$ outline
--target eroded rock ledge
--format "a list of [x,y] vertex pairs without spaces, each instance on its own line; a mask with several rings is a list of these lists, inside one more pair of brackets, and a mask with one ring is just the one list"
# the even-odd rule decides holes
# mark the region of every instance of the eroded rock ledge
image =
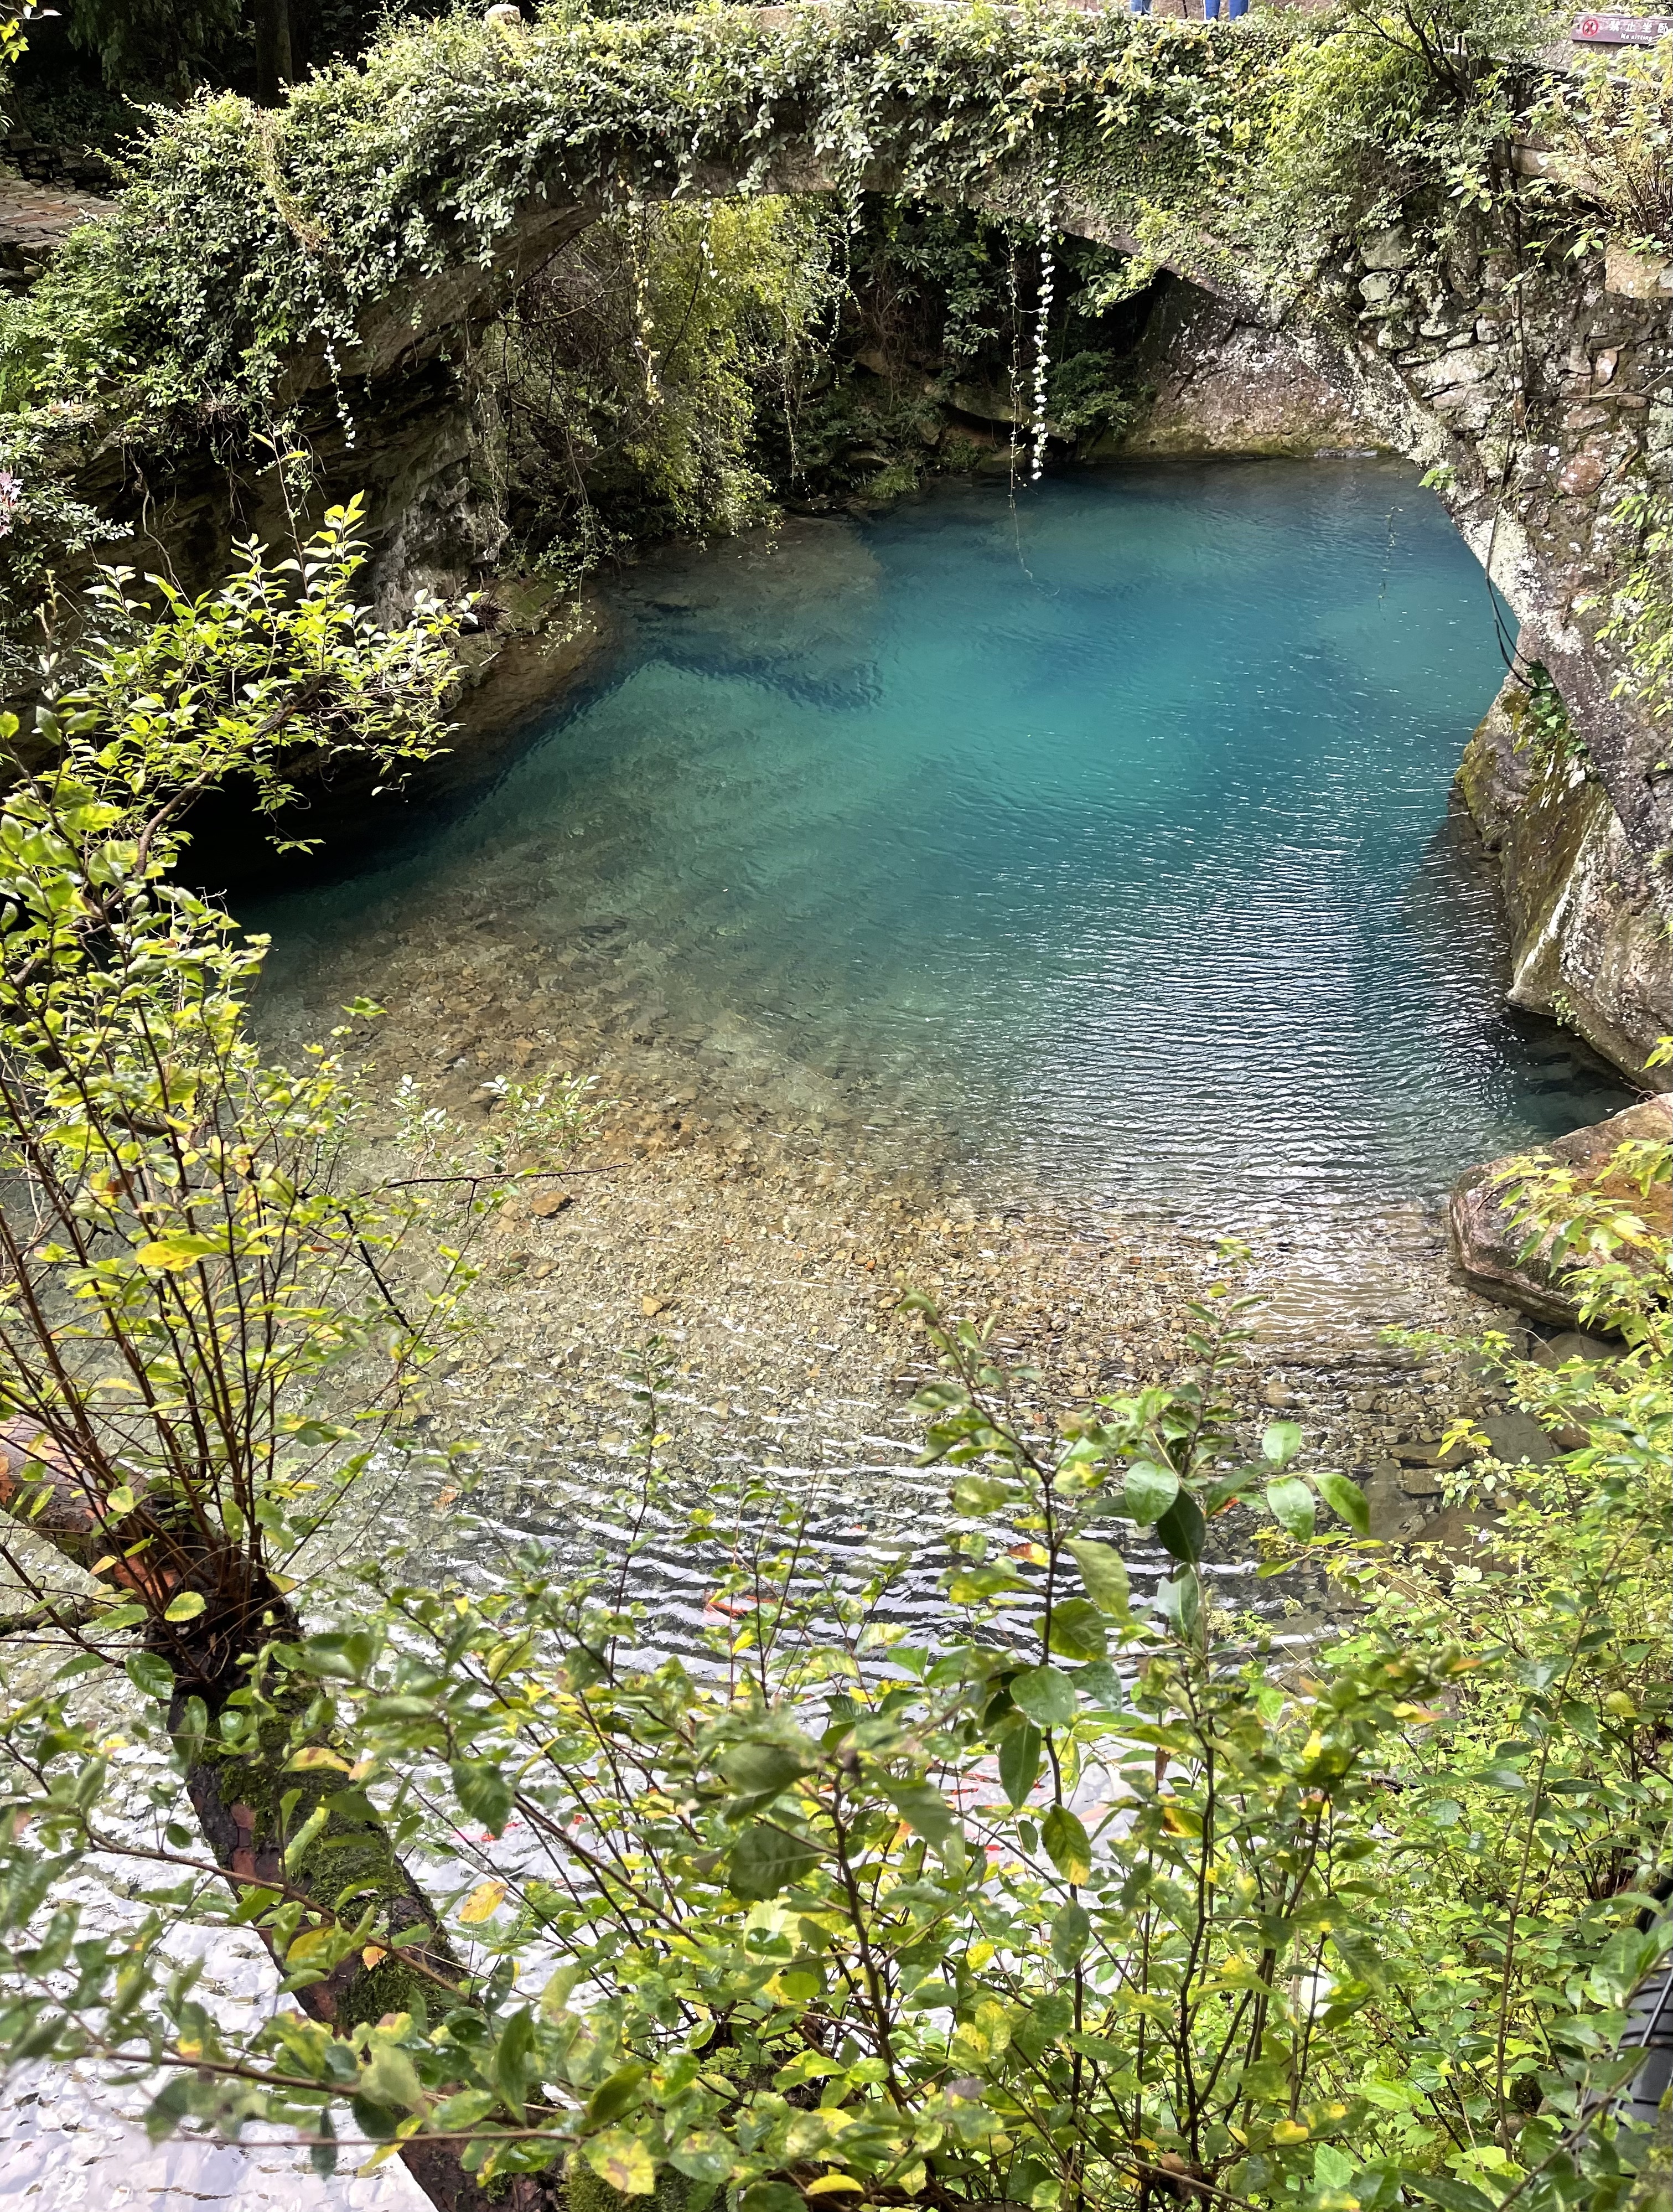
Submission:
[[1495,854],[1512,936],[1510,1001],[1573,1026],[1602,1055],[1632,1073],[1642,1068],[1658,1037],[1673,1025],[1673,945],[1650,867],[1635,851],[1584,748],[1553,744],[1535,723],[1526,683],[1512,673],[1474,735],[1459,770],[1459,787],[1488,848]]
[[[1563,1266],[1553,1263],[1549,1240],[1527,1252],[1528,1237],[1508,1202],[1514,1190],[1516,1159],[1506,1158],[1470,1170],[1458,1182],[1452,1199],[1452,1228],[1460,1272],[1472,1290],[1546,1322],[1572,1328],[1579,1318],[1578,1304],[1567,1288]],[[1528,1158],[1539,1164],[1569,1170],[1583,1193],[1609,1199],[1642,1216],[1653,1232],[1664,1238],[1673,1229],[1673,1210],[1667,1185],[1653,1187],[1647,1197],[1633,1179],[1614,1170],[1616,1151],[1628,1142],[1665,1144],[1673,1139],[1673,1093],[1664,1093],[1536,1149]],[[1616,1256],[1632,1265],[1633,1249],[1626,1245]]]

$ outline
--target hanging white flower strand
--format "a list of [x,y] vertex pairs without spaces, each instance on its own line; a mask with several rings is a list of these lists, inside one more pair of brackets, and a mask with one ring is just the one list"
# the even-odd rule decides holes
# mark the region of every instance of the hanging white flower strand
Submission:
[[1057,153],[1050,151],[1042,183],[1040,210],[1040,269],[1034,347],[1030,480],[1037,483],[1042,474],[1046,446],[1047,388],[1049,368],[1049,330],[1055,279],[1054,237],[1052,222],[1057,190]]

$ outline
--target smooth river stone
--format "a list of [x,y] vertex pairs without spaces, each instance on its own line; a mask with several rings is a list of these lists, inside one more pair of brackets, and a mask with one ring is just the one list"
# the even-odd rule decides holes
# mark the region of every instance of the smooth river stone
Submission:
[[[1647,1099],[1603,1121],[1583,1127],[1524,1154],[1512,1155],[1468,1170],[1455,1185],[1451,1203],[1451,1224],[1460,1267],[1470,1285],[1485,1296],[1544,1320],[1573,1327],[1579,1318],[1576,1301],[1561,1286],[1561,1267],[1553,1272],[1544,1255],[1549,1246],[1519,1260],[1527,1237],[1513,1223],[1499,1194],[1495,1178],[1518,1158],[1577,1168],[1583,1189],[1600,1193],[1637,1212],[1659,1237],[1673,1236],[1673,1192],[1666,1183],[1652,1185],[1646,1199],[1627,1176],[1604,1173],[1618,1146],[1629,1140],[1673,1140],[1673,1091]],[[1624,1246],[1617,1255],[1632,1264],[1633,1250]]]

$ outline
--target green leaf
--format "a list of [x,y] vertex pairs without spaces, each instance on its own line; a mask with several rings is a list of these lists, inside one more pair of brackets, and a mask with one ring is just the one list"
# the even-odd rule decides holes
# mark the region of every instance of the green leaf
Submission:
[[1043,1738],[1039,1729],[1025,1719],[1009,1728],[1000,1736],[997,1761],[999,1778],[1009,1803],[1015,1808],[1026,1803],[1041,1766]]
[[333,2178],[336,2171],[338,2149],[331,2112],[328,2106],[319,2113],[316,2124],[317,2138],[309,2147],[310,2166],[316,2175],[327,2179]]
[[1106,1660],[1099,1660],[1080,1668],[1071,1679],[1078,1698],[1090,1700],[1094,1705],[1107,1710],[1119,1709],[1125,1702],[1122,1678],[1112,1663]]
[[1300,1540],[1310,1540],[1315,1530],[1315,1503],[1312,1487],[1300,1478],[1290,1476],[1268,1483],[1265,1491],[1266,1501],[1275,1517],[1288,1534]]
[[1104,1614],[1122,1620],[1129,1615],[1130,1598],[1129,1580],[1124,1559],[1112,1546],[1081,1537],[1070,1541],[1066,1547],[1079,1570],[1091,1601]]
[[775,1794],[816,1765],[818,1753],[813,1744],[803,1739],[795,1743],[785,1741],[757,1741],[737,1744],[724,1751],[718,1761],[720,1772],[736,1791],[753,1796]]
[[494,2092],[485,2089],[466,2089],[446,2099],[433,2112],[433,2124],[442,2130],[462,2130],[474,2126],[492,2112],[499,2099]]
[[962,1605],[981,1603],[1003,1593],[1025,1589],[1029,1585],[1009,1567],[989,1566],[955,1570],[949,1581],[949,1595],[953,1602]]
[[197,1591],[182,1591],[175,1595],[166,1608],[163,1618],[167,1623],[182,1624],[199,1617],[206,1610],[206,1599]]
[[961,1516],[979,1517],[991,1513],[1005,1503],[1011,1493],[1010,1486],[1003,1479],[993,1475],[973,1474],[962,1477],[952,1486],[951,1497],[955,1510]]
[[1206,1520],[1197,1499],[1183,1489],[1169,1509],[1156,1522],[1155,1534],[1174,1559],[1194,1565],[1202,1557],[1206,1534]]
[[1130,1466],[1125,1477],[1124,1502],[1126,1515],[1143,1527],[1153,1524],[1167,1511],[1179,1493],[1179,1480],[1175,1469],[1141,1460]]
[[735,2162],[732,2150],[725,2137],[712,2129],[693,2129],[671,2148],[669,2159],[676,2170],[699,2183],[718,2185],[730,2179]]
[[136,1651],[129,1654],[124,1661],[124,1669],[130,1680],[141,1694],[165,1703],[173,1695],[174,1674],[163,1658],[149,1652]]
[[1048,1665],[1027,1670],[1013,1678],[1009,1685],[1011,1698],[1020,1711],[1040,1729],[1064,1725],[1073,1719],[1076,1707],[1074,1689],[1068,1677],[1058,1669]]
[[1053,1957],[1063,1971],[1069,1972],[1083,1954],[1090,1938],[1091,1923],[1086,1910],[1076,1900],[1069,1900],[1058,1911],[1051,1923],[1050,1942]]
[[379,2040],[373,2045],[369,2059],[361,2074],[357,2086],[358,2094],[372,2104],[390,2110],[416,2112],[422,2109],[425,2100],[412,2060],[405,2051],[387,2041]]
[[585,2143],[583,2154],[591,2168],[610,2186],[626,2195],[654,2195],[656,2189],[656,2168],[648,2147],[623,2130],[611,2130]]
[[135,1249],[134,1258],[141,1267],[179,1273],[199,1259],[215,1252],[217,1247],[210,1238],[183,1233],[148,1242]]
[[1070,1598],[1059,1601],[1052,1608],[1048,1648],[1057,1656],[1076,1661],[1094,1661],[1107,1656],[1107,1636],[1103,1615],[1091,1601],[1082,1598]]
[[397,2109],[382,2106],[369,2097],[356,2094],[350,2099],[350,2109],[357,2128],[365,2137],[375,2143],[394,2140],[397,2130]]
[[1188,1636],[1194,1631],[1201,1614],[1201,1590],[1199,1578],[1193,1566],[1185,1566],[1177,1577],[1159,1585],[1155,1599],[1157,1609],[1182,1634]]
[[1211,1519],[1240,1498],[1245,1492],[1262,1479],[1263,1469],[1256,1467],[1244,1467],[1208,1483],[1202,1494],[1201,1500],[1206,1517]]
[[1057,1804],[1047,1812],[1041,1826],[1041,1839],[1049,1856],[1064,1878],[1073,1884],[1082,1884],[1089,1878],[1092,1863],[1090,1840],[1079,1818],[1066,1808]]
[[954,1811],[940,1791],[929,1784],[899,1784],[885,1781],[884,1792],[907,1825],[931,1843],[939,1845],[951,1835],[956,1824]]
[[1331,1510],[1361,1535],[1368,1535],[1370,1527],[1368,1505],[1358,1486],[1341,1474],[1325,1472],[1316,1474],[1314,1480],[1316,1487]]
[[143,2123],[148,2137],[154,2142],[161,2142],[173,2133],[190,2110],[192,2084],[189,2079],[178,2075],[164,2085],[144,2113]]
[[1496,2212],[1493,2199],[1475,2186],[1458,2180],[1431,2174],[1419,2174],[1403,2169],[1400,2177],[1403,2187],[1415,2194],[1442,2207],[1444,2212]]
[[821,1855],[812,1841],[761,1821],[745,1830],[730,1849],[727,1862],[727,1881],[734,1894],[744,1901],[761,1901],[774,1896],[804,1876],[817,1864]]
[[1262,1436],[1261,1445],[1264,1456],[1274,1465],[1282,1468],[1294,1459],[1301,1448],[1303,1434],[1300,1425],[1292,1421],[1279,1420],[1267,1424]]
[[743,2192],[738,2212],[806,2212],[806,2201],[800,2191],[781,2182],[757,2181]]
[[137,1625],[147,1618],[147,1608],[141,1604],[125,1603],[98,1615],[98,1624],[101,1632],[109,1632]]
[[454,1761],[451,1770],[457,1797],[463,1811],[473,1820],[479,1820],[495,1837],[503,1832],[513,1803],[512,1788],[495,1761],[484,1759]]
[[[525,2006],[507,2022],[494,2050],[493,2079],[519,2124],[524,2122],[526,2100],[538,2067],[533,2012]],[[613,2075],[595,2094],[595,2099],[604,2096],[621,2076]],[[602,2118],[614,2118],[621,2106],[618,2106]]]
[[585,2109],[585,2119],[589,2126],[603,2127],[621,2118],[637,2101],[639,2087],[648,2070],[644,2064],[633,2061],[614,2072],[592,2093]]

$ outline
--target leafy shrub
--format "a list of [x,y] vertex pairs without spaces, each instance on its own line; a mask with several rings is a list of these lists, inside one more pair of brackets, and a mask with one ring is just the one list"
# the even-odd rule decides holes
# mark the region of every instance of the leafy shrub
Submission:
[[[152,1920],[116,1942],[37,1914],[45,1888],[100,1838],[107,1749],[52,1694],[16,1711],[8,1899],[12,2050],[167,2064],[154,2125],[276,2118],[308,2132],[330,2165],[334,2105],[386,2154],[426,2134],[455,2145],[485,2181],[573,2160],[618,2193],[783,2212],[827,2194],[1053,2209],[1191,2197],[1335,2212],[1426,2200],[1452,2212],[1625,2203],[1643,2146],[1610,2118],[1609,2094],[1639,2063],[1614,2051],[1629,1992],[1673,1932],[1640,1925],[1667,1832],[1669,1364],[1667,1249],[1616,1208],[1574,1249],[1626,1236],[1650,1252],[1623,1313],[1605,1261],[1597,1294],[1633,1340],[1611,1369],[1515,1370],[1525,1403],[1589,1439],[1549,1468],[1501,1471],[1500,1512],[1467,1561],[1402,1561],[1368,1544],[1353,1485],[1300,1468],[1300,1431],[1270,1423],[1256,1464],[1239,1462],[1221,1386],[1240,1353],[1248,1304],[1227,1281],[1197,1310],[1195,1377],[1107,1401],[1052,1431],[1027,1376],[997,1367],[983,1331],[928,1316],[946,1379],[924,1395],[930,1456],[954,1469],[948,1620],[926,1640],[891,1618],[888,1576],[864,1586],[820,1570],[795,1504],[748,1483],[697,1512],[688,1537],[712,1572],[712,1628],[699,1662],[660,1656],[626,1554],[565,1583],[537,1548],[489,1595],[368,1565],[348,1603],[353,1626],[279,1642],[227,1709],[227,1757],[260,1728],[284,1727],[299,1768],[329,1765],[409,1849],[426,1838],[455,1864],[452,1969],[417,1962],[397,2012],[345,2032],[285,2012],[239,2035],[149,1965],[174,1911],[216,1924],[210,1890],[159,1893]],[[1254,1499],[1270,1518],[1273,1563],[1320,1559],[1349,1613],[1343,1627],[1283,1642],[1215,1605],[1203,1568],[1209,1522]],[[347,1892],[335,1911],[245,1877],[234,1918],[267,1929],[303,1993],[381,1933]],[[1155,1532],[1173,1565],[1155,1599],[1136,1602],[1119,1552],[1123,1525]],[[662,1406],[647,1372],[641,1460],[652,1489]],[[1544,1219],[1565,1198],[1530,1181],[1524,1202]],[[1648,1186],[1670,1174],[1664,1146],[1634,1161]],[[52,1994],[75,1943],[76,2004]]]
[[733,532],[763,510],[768,488],[760,452],[757,416],[766,409],[794,424],[809,349],[833,292],[830,222],[819,205],[769,198],[698,208],[641,203],[594,226],[519,296],[488,343],[478,371],[495,395],[506,428],[511,517],[524,546],[541,563],[569,570],[590,565],[609,545],[663,535]]

